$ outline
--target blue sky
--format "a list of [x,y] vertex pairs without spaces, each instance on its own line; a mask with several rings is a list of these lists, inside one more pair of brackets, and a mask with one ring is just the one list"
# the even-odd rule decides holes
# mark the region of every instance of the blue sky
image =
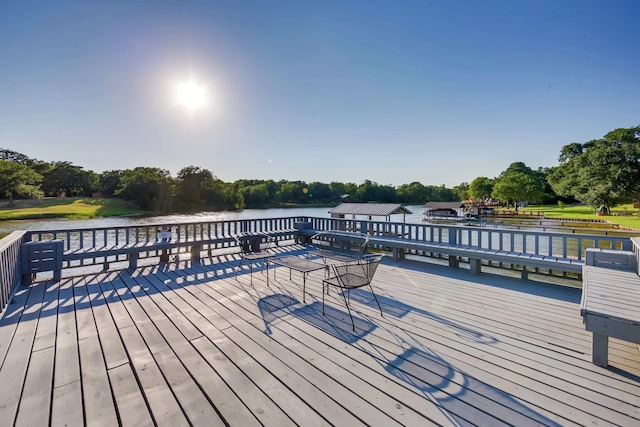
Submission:
[[[640,125],[640,25],[640,2],[635,0],[581,1],[444,1],[86,1],[55,1],[3,0],[0,4],[0,146],[46,161],[68,161],[94,171],[152,166],[168,169],[174,176],[185,165],[204,167],[226,182],[242,178],[360,183],[367,179],[382,184],[398,185],[414,182],[452,187],[480,176],[496,177],[513,162],[522,161],[532,168],[556,166],[562,145],[599,138],[612,129]],[[176,101],[176,85],[191,79],[204,87],[207,105],[193,111]]]

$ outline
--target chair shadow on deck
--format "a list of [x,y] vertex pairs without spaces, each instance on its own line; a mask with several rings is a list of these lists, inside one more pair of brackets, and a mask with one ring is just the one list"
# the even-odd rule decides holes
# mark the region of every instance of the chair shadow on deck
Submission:
[[271,324],[280,319],[286,321],[286,316],[293,316],[349,344],[353,344],[372,331],[377,327],[374,323],[356,316],[353,319],[359,333],[352,332],[348,312],[329,306],[325,306],[325,315],[322,314],[322,303],[317,301],[309,304],[301,304],[299,300],[289,295],[281,294],[272,294],[258,300],[258,304],[265,326],[265,333],[271,334]]
[[[479,422],[483,425],[501,424],[504,420],[513,425],[538,425],[557,426],[561,425],[519,402],[507,393],[469,375],[434,352],[418,344],[407,347],[406,340],[401,353],[395,356],[380,346],[379,338],[368,338],[369,334],[381,326],[358,317],[354,318],[357,324],[357,333],[353,333],[347,312],[329,306],[325,308],[327,315],[323,316],[320,302],[303,305],[293,296],[282,294],[273,294],[261,298],[258,303],[265,325],[267,334],[272,334],[271,325],[278,321],[287,322],[287,318],[291,316],[299,319],[353,346],[369,356],[400,384],[404,384],[426,398],[437,403],[444,415],[450,419],[454,425],[468,425]],[[400,318],[411,311],[421,311],[385,297],[383,307],[390,310],[385,312]],[[367,297],[365,291],[360,291],[358,297],[360,302],[375,304],[372,296]],[[487,338],[481,335],[477,337],[480,342],[488,342]],[[391,335],[395,335],[392,331],[388,331]]]
[[557,422],[552,420],[519,402],[507,393],[467,374],[450,363],[434,352],[415,347],[409,347],[394,359],[386,361],[384,368],[388,373],[417,390],[432,400],[436,400],[441,407],[447,411],[446,415],[459,425],[469,424],[490,425],[503,422],[513,425],[533,425],[562,426]]
[[[454,330],[456,335],[463,339],[486,344],[494,344],[498,341],[495,337],[483,333],[422,309],[417,308],[395,299],[383,295],[377,294],[377,299],[384,313],[400,319],[410,313],[414,313],[434,320]],[[351,299],[361,304],[368,306],[374,310],[378,307],[371,293],[363,289],[351,290]]]

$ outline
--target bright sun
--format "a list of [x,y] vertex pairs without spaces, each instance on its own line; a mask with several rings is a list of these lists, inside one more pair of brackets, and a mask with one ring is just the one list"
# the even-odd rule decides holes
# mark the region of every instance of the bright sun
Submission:
[[189,82],[183,83],[177,86],[177,97],[178,101],[192,111],[203,107],[206,103],[206,95],[204,87],[190,80]]

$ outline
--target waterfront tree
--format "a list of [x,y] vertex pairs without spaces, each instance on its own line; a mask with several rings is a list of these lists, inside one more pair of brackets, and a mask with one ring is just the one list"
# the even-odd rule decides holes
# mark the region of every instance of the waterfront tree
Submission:
[[469,197],[473,200],[483,200],[491,198],[494,184],[494,180],[486,177],[477,177],[470,183],[469,188]]
[[172,180],[169,171],[157,168],[145,167],[138,167],[131,170],[125,171],[121,179],[120,188],[116,191],[116,195],[132,203],[142,210],[168,212],[171,207],[171,190]]
[[517,208],[518,203],[524,201],[531,202],[535,202],[539,201],[542,195],[542,188],[539,182],[532,177],[522,172],[515,172],[511,171],[497,179],[493,187],[492,194],[492,198],[496,200],[500,200],[508,204],[512,203]]
[[454,192],[461,201],[469,199],[469,188],[470,184],[466,182],[464,182],[454,187],[453,190]]
[[640,126],[635,127],[616,129],[606,134],[603,138],[589,141],[583,144],[577,143],[568,144],[562,148],[559,160],[560,165],[550,170],[548,180],[555,192],[560,196],[571,197],[596,209],[603,208],[605,212],[609,212],[610,208],[622,203],[630,201],[640,193]]
[[206,205],[205,191],[209,182],[213,179],[213,175],[209,170],[194,166],[188,166],[181,169],[178,173],[175,182],[175,196],[176,202],[175,206],[181,210],[186,211],[194,211],[204,209]]
[[0,195],[9,200],[9,205],[13,206],[14,197],[35,198],[41,198],[43,195],[39,187],[42,177],[26,165],[7,160],[0,160]]
[[409,184],[403,184],[397,188],[397,198],[399,202],[409,204],[423,204],[427,202],[430,192],[424,185],[419,182],[415,181]]
[[125,171],[119,170],[110,170],[102,172],[99,176],[99,180],[98,189],[104,196],[110,197],[114,195],[120,184],[120,181]]
[[42,190],[44,191],[45,195],[54,196],[60,191],[64,191],[67,196],[91,196],[92,192],[96,190],[99,184],[99,177],[91,171],[86,171],[80,166],[73,165],[71,162],[63,161],[52,163],[52,169],[43,176]]

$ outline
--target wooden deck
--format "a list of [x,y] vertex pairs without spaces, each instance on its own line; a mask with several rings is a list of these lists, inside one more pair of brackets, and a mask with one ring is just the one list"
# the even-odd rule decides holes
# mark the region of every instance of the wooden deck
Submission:
[[351,293],[357,332],[353,333],[347,312],[337,292],[330,293],[325,317],[322,313],[320,283],[323,271],[311,273],[307,281],[307,304],[302,303],[302,278],[278,266],[268,289],[265,275],[255,271],[251,285],[247,266],[234,280],[237,253],[205,259],[196,267],[185,261],[142,267],[130,273],[125,270],[65,277],[58,284],[42,280],[27,288],[21,288],[0,322],[0,419],[5,426],[152,425],[316,426],[390,425],[521,426],[554,425],[640,425],[640,354],[637,345],[611,339],[609,370],[591,364],[591,334],[585,331],[579,311],[581,290],[492,275],[471,276],[463,270],[406,260],[397,263],[385,258],[373,281],[385,315],[381,317],[369,291],[359,290]]

